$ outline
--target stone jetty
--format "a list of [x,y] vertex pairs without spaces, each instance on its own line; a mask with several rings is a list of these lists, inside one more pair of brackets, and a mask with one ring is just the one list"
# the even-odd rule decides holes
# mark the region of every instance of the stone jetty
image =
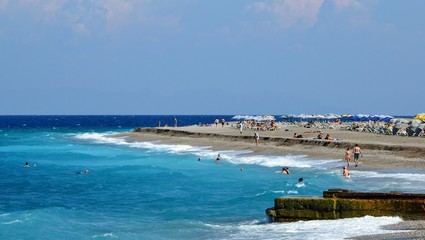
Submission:
[[323,197],[284,197],[275,199],[275,206],[266,210],[266,213],[272,222],[287,222],[303,220],[312,220],[335,219],[345,218],[362,217],[367,215],[372,216],[398,216],[406,220],[425,220],[425,194],[397,193],[399,192],[379,193],[353,192],[349,190],[339,189],[330,189],[323,192]]

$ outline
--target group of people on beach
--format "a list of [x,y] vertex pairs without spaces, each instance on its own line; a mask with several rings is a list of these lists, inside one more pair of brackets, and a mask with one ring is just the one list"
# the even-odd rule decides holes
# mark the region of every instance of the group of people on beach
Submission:
[[358,165],[359,158],[363,155],[362,150],[358,145],[356,143],[352,153],[348,147],[345,153],[346,166],[343,167],[343,176],[347,178],[351,177],[350,176],[349,174],[349,170],[351,159],[351,157],[354,156],[354,160],[355,166],[356,168]]
[[[220,122],[219,118],[216,118],[214,122],[216,126],[217,128],[218,126],[218,125]],[[222,118],[221,121],[222,129],[226,123],[226,122],[224,118]]]
[[[326,134],[325,138],[322,132],[319,132],[318,137],[317,135],[316,139],[333,140],[339,140],[336,138],[334,138],[329,135],[331,134]],[[303,138],[305,137],[301,134],[294,133],[293,136],[293,138]]]

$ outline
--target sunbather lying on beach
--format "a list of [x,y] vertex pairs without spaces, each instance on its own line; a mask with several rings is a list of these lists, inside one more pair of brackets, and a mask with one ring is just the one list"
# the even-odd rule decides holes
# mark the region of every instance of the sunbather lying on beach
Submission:
[[295,132],[293,137],[296,138],[303,138],[303,135],[299,134],[301,135],[299,135],[296,133]]

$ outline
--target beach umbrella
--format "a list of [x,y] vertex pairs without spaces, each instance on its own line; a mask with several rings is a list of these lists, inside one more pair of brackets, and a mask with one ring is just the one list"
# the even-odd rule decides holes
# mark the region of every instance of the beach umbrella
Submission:
[[421,113],[417,114],[414,118],[415,119],[422,120],[420,121],[425,122],[425,113]]

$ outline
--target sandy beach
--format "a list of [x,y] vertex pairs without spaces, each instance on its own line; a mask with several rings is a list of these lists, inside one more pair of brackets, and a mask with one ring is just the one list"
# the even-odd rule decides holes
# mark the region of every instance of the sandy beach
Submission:
[[[360,167],[364,170],[395,169],[397,168],[410,169],[418,169],[425,170],[425,138],[378,134],[342,130],[339,128],[331,129],[306,128],[295,125],[282,125],[278,130],[272,131],[257,131],[260,136],[260,145],[256,146],[253,137],[255,130],[244,130],[241,135],[237,129],[228,124],[223,127],[207,126],[206,127],[194,126],[171,128],[166,127],[160,128],[142,129],[141,132],[133,132],[124,134],[119,136],[126,136],[136,141],[143,141],[160,140],[164,143],[182,144],[186,144],[198,146],[210,146],[214,149],[219,150],[249,150],[256,154],[266,154],[277,155],[282,154],[305,155],[311,158],[322,158],[339,159],[343,162],[345,151],[348,147],[352,150],[356,143],[362,148],[363,155],[360,159]],[[323,140],[315,139],[320,131],[339,140]],[[303,135],[303,138],[293,138],[294,133]]]
[[[129,141],[152,141],[159,140],[165,144],[185,144],[197,146],[209,146],[216,150],[246,150],[251,151],[255,154],[263,154],[278,155],[282,154],[303,155],[313,158],[321,158],[338,159],[345,163],[344,156],[346,148],[352,149],[356,143],[362,148],[363,154],[359,162],[359,169],[366,171],[381,171],[387,169],[408,169],[425,170],[425,138],[377,134],[342,130],[343,125],[338,126],[334,129],[307,128],[296,125],[280,125],[279,129],[272,131],[257,131],[260,136],[260,143],[257,147],[253,138],[255,130],[244,130],[242,135],[237,128],[230,124],[223,126],[196,126],[149,128],[140,129],[136,132],[131,132],[117,135],[117,137],[127,137]],[[390,229],[414,230],[410,232],[357,237],[356,239],[425,239],[425,221],[405,221],[398,224],[386,227]],[[324,134],[328,134],[338,140],[323,140],[315,139],[320,131]],[[293,138],[294,133],[301,134],[304,138]]]

